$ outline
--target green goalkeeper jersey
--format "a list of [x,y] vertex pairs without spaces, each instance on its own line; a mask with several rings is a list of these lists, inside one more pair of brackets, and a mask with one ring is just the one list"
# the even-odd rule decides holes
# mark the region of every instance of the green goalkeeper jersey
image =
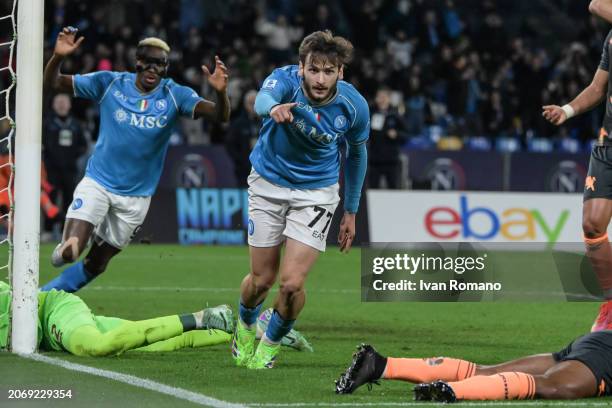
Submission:
[[[0,349],[5,349],[8,345],[9,327],[10,317],[11,295],[10,286],[6,283],[0,280]],[[38,345],[40,345],[42,338],[42,328],[40,320],[41,310],[42,306],[44,303],[45,292],[39,292],[39,301],[38,312],[39,318],[37,319],[38,333]]]

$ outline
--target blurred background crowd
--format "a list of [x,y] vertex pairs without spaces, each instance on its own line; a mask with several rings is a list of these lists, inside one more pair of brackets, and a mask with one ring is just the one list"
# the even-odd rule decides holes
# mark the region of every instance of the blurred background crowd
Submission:
[[[245,180],[249,170],[248,155],[257,138],[259,123],[252,107],[255,95],[264,78],[276,67],[297,62],[297,48],[302,38],[312,31],[328,29],[351,40],[357,52],[344,77],[364,95],[371,105],[370,187],[378,187],[382,177],[387,188],[402,187],[397,178],[402,149],[563,151],[572,152],[585,151],[599,132],[603,111],[601,107],[558,128],[548,125],[541,116],[542,104],[565,104],[589,84],[598,65],[609,25],[587,13],[588,2],[569,0],[242,0],[109,0],[104,2],[88,0],[49,0],[45,6],[45,61],[50,55],[59,30],[68,24],[77,27],[86,39],[79,51],[62,66],[65,73],[83,73],[100,70],[132,70],[136,43],[145,36],[160,36],[172,46],[170,76],[179,82],[214,100],[201,74],[201,64],[211,65],[218,54],[230,69],[231,122],[226,125],[212,125],[202,121],[182,120],[171,140],[173,144],[193,145],[222,144],[234,160],[239,180]],[[75,185],[52,174],[74,174],[75,182],[97,134],[97,109],[92,103],[48,95],[46,99],[45,146],[44,160],[53,183],[68,192]],[[7,88],[8,77],[4,75],[0,88]],[[6,66],[7,53],[1,54]],[[4,11],[11,6],[5,0]]]

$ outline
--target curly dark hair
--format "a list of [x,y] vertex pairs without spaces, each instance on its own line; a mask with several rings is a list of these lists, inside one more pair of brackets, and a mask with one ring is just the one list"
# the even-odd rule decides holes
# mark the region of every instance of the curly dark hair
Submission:
[[299,60],[304,64],[308,55],[311,55],[311,61],[329,62],[336,66],[340,67],[351,62],[353,55],[353,46],[350,41],[340,36],[334,36],[329,29],[324,31],[317,31],[310,34],[304,38],[299,47]]

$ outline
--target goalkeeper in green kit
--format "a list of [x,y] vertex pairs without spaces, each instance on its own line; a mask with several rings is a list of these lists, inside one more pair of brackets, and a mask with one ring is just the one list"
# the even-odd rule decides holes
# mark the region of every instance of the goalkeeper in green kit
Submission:
[[[54,290],[38,292],[38,345],[41,350],[50,351],[66,351],[79,356],[101,356],[118,355],[130,350],[146,352],[156,352],[173,351],[185,348],[197,348],[229,342],[234,328],[234,320],[231,308],[226,305],[209,308],[193,313],[174,315],[138,321],[133,321],[112,317],[98,316],[94,315],[84,301],[74,294]],[[0,349],[6,348],[8,341],[11,297],[10,286],[0,280]],[[295,349],[312,351],[310,344],[299,332],[293,330],[283,339],[282,344]],[[258,324],[264,332],[269,320],[270,310],[262,312]]]
[[[99,356],[118,355],[129,350],[146,351],[172,351],[184,348],[201,347],[229,342],[234,323],[232,310],[226,304],[192,313],[168,316],[138,321],[131,321],[113,317],[95,316],[84,302],[78,296],[62,291],[53,290],[46,292],[38,292],[38,344],[41,350],[67,351],[77,356]],[[10,286],[0,280],[0,349],[7,347],[11,298]]]

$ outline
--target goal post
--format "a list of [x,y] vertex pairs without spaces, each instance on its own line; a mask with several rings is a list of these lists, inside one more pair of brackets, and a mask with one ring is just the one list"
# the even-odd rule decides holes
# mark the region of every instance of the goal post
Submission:
[[42,125],[42,86],[44,11],[44,0],[19,0],[17,10],[17,58],[16,62],[17,78],[16,82],[15,173],[13,235],[13,262],[11,276],[12,296],[11,349],[14,353],[29,354],[36,352],[37,337],[39,266],[40,220],[41,137]]

